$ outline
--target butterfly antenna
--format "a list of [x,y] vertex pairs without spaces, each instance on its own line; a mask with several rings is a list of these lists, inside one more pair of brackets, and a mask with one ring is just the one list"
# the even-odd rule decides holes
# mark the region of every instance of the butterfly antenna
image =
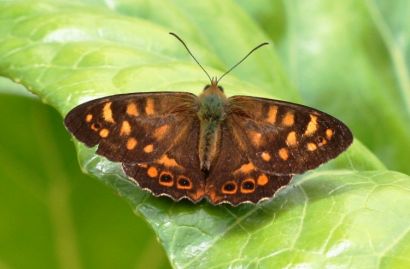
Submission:
[[263,46],[270,44],[268,42],[264,42],[260,44],[254,48],[243,58],[237,63],[233,66],[220,77],[217,81],[218,84],[219,82],[223,77],[229,73],[240,64],[249,56],[255,51]]
[[191,56],[201,68],[205,73],[209,79],[212,84],[212,80],[210,76],[206,70],[204,68],[198,61],[192,53],[184,41],[176,34],[172,32],[168,33],[171,35],[172,35],[178,39],[183,45]]

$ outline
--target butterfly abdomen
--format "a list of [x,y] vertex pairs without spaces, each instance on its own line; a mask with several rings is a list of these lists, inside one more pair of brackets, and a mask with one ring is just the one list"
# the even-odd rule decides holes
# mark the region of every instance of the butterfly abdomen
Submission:
[[217,94],[207,94],[200,97],[200,108],[198,112],[198,116],[200,119],[201,124],[200,127],[200,133],[199,148],[200,162],[201,170],[205,171],[209,171],[210,166],[213,159],[216,154],[217,145],[218,141],[218,137],[220,137],[220,123],[224,120],[225,116],[225,101],[226,99]]
[[202,171],[209,171],[210,165],[213,159],[216,154],[217,144],[220,131],[220,126],[219,122],[215,121],[201,121],[200,131],[199,148],[200,166]]

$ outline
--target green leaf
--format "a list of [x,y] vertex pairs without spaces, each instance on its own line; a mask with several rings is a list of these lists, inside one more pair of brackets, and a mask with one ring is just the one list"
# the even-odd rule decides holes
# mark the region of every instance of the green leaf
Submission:
[[[1,93],[0,98],[0,120],[3,125],[0,134],[0,214],[0,268],[67,268],[71,269],[90,268],[169,268],[166,257],[147,224],[141,219],[134,217],[127,205],[116,196],[112,195],[112,191],[96,181],[82,174],[79,168],[75,151],[58,113],[49,107],[44,106],[37,100],[20,96],[12,96]],[[0,91],[6,88],[18,88],[9,83],[0,81]]]
[[[410,90],[410,22],[407,17],[410,10],[410,2],[399,0],[368,0],[326,1],[322,0],[308,1],[293,0],[284,2],[265,0],[259,1],[257,6],[249,1],[237,0],[255,19],[277,45],[280,56],[292,81],[301,92],[307,103],[340,116],[352,129],[355,135],[379,157],[389,168],[410,173]],[[337,102],[328,101],[336,98]]]
[[[363,264],[378,264],[388,268],[406,264],[405,250],[408,245],[406,235],[409,225],[407,216],[409,176],[386,170],[376,157],[356,140],[346,153],[318,169],[297,177],[271,201],[255,205],[243,205],[235,208],[228,206],[212,206],[205,202],[195,205],[188,202],[175,203],[166,198],[156,198],[137,188],[124,175],[119,164],[112,163],[94,154],[95,150],[76,143],[81,167],[112,187],[130,202],[136,212],[144,217],[153,228],[175,268],[196,268],[259,267],[271,268],[312,266],[318,268],[328,266],[359,267]],[[203,1],[190,2],[174,1],[118,1],[112,6],[97,2],[42,1],[34,6],[27,1],[2,3],[0,17],[0,74],[21,83],[44,101],[52,105],[64,116],[69,109],[86,100],[117,93],[147,91],[187,91],[199,93],[207,81],[205,76],[186,54],[182,46],[167,33],[172,30],[179,33],[211,74],[220,74],[266,37],[264,33],[241,8],[232,1]],[[297,91],[292,87],[273,46],[257,52],[222,82],[228,95],[243,94],[300,101]],[[334,115],[342,118],[344,113]]]
[[308,266],[312,268],[338,267],[345,268],[404,268],[409,265],[408,255],[410,218],[407,208],[410,204],[409,192],[410,184],[409,177],[399,173],[387,172],[326,171],[321,173],[315,172],[297,178],[292,187],[285,189],[272,202],[256,206],[244,206],[236,208],[183,205],[160,208],[147,204],[141,205],[139,209],[155,227],[160,227],[159,234],[170,253],[171,260],[176,268],[283,268]]

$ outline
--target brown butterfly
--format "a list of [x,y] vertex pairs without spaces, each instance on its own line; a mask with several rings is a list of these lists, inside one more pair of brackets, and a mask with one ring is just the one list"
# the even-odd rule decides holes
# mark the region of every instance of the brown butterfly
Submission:
[[168,196],[175,200],[186,198],[195,203],[206,197],[212,204],[228,203],[234,205],[246,202],[254,203],[272,197],[277,190],[288,184],[292,176],[314,168],[337,156],[352,143],[352,133],[341,121],[321,111],[301,105],[282,101],[246,96],[234,96],[227,98],[218,83],[221,79],[255,50],[268,43],[263,43],[252,50],[245,57],[218,79],[211,78],[179,37],[170,33],[180,40],[194,59],[210,78],[211,85],[207,85],[199,96],[184,92],[160,92],[123,94],[110,96],[90,101],[76,107],[68,113],[65,119],[65,125],[76,138],[90,147],[98,145],[97,153],[114,162],[121,162],[125,173],[143,189],[149,190],[156,196]]

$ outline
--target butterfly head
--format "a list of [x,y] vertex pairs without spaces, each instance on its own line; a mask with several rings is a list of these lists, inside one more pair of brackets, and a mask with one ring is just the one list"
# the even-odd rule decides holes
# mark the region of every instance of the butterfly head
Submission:
[[209,91],[210,92],[218,93],[218,92],[222,93],[224,92],[223,87],[218,85],[218,81],[217,77],[213,77],[211,80],[211,84],[207,84],[203,89],[204,93]]
[[227,100],[222,87],[218,85],[218,81],[216,77],[211,78],[211,85],[206,85],[202,93],[199,97],[200,102],[200,106],[199,115],[201,119],[206,120],[210,120],[210,119],[218,121],[224,117],[224,108],[226,104]]

